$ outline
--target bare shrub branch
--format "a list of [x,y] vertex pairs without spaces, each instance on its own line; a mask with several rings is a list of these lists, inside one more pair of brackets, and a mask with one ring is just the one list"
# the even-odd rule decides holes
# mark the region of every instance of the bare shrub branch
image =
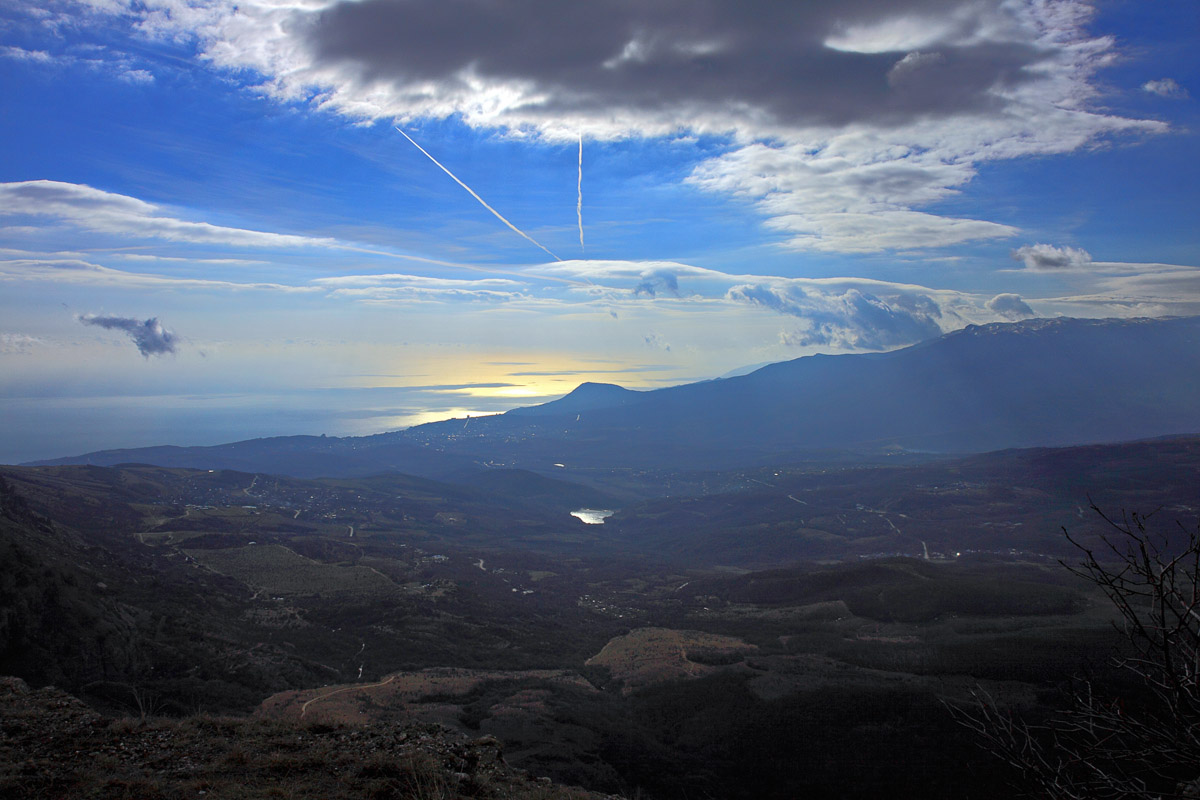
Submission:
[[1100,589],[1120,615],[1116,626],[1128,643],[1127,651],[1114,659],[1115,665],[1136,678],[1142,689],[1135,698],[1103,693],[1088,681],[1079,682],[1068,698],[1067,709],[1038,724],[1027,724],[999,706],[985,690],[977,689],[970,704],[949,705],[958,722],[975,733],[984,747],[1019,771],[1034,796],[1063,799],[1200,797],[1200,528],[1187,529],[1177,523],[1173,537],[1149,529],[1150,516],[1133,513],[1110,517],[1093,503],[1090,508],[1105,522],[1105,531],[1091,548],[1064,529],[1065,536],[1082,554],[1080,563],[1062,565]]

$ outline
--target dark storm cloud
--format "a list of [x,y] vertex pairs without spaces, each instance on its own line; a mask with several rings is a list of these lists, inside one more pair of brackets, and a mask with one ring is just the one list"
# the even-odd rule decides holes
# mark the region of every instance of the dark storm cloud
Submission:
[[87,314],[77,317],[82,324],[123,331],[132,339],[141,354],[148,359],[150,355],[174,354],[177,349],[177,336],[163,327],[157,318],[142,320],[131,318]]
[[[351,69],[365,80],[382,80],[415,87],[425,83],[466,89],[471,78],[532,86],[539,97],[536,107],[523,110],[551,115],[602,110],[692,115],[718,111],[742,113],[775,124],[847,123],[856,121],[901,122],[919,116],[985,110],[997,102],[988,89],[1007,88],[1035,78],[1032,67],[1050,55],[1027,43],[988,41],[975,34],[988,14],[951,14],[963,4],[957,0],[850,0],[796,3],[722,0],[598,0],[586,3],[564,3],[559,0],[369,0],[337,3],[314,19],[305,34],[317,63]],[[984,11],[999,4],[983,3]]]
[[746,285],[732,287],[727,294],[730,299],[764,307],[802,320],[807,324],[804,329],[785,336],[785,343],[797,346],[831,346],[870,350],[883,350],[914,343],[938,336],[943,332],[937,321],[942,315],[941,308],[932,297],[914,293],[897,295],[884,298],[853,288],[840,293],[824,293],[793,286]]

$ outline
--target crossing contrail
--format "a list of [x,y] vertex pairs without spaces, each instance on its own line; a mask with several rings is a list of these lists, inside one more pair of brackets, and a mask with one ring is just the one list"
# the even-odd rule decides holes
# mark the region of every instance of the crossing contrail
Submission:
[[581,251],[585,251],[583,222],[582,213],[582,171],[583,149],[582,135],[580,132],[579,137],[578,171],[577,194],[577,211],[579,234],[579,238],[581,247]]
[[416,142],[410,136],[397,126],[396,130],[456,182],[472,195],[476,200],[512,230],[547,253],[557,261],[563,261],[558,256],[524,232],[519,229],[482,199],[479,195],[456,176]]

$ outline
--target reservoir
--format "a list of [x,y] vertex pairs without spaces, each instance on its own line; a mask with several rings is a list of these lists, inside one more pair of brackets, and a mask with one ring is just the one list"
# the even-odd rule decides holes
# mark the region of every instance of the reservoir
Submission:
[[587,524],[603,524],[606,518],[614,514],[615,510],[584,509],[580,509],[569,513],[573,516]]

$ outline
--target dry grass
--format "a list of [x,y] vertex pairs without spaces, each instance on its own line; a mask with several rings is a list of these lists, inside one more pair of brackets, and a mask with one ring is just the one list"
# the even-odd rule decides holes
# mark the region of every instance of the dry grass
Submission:
[[704,675],[718,668],[711,665],[713,661],[737,661],[740,654],[756,651],[757,647],[737,638],[693,631],[649,627],[635,629],[608,642],[601,651],[586,662],[589,666],[602,666],[608,668],[613,678],[624,682],[626,692],[648,685],[665,681]]

